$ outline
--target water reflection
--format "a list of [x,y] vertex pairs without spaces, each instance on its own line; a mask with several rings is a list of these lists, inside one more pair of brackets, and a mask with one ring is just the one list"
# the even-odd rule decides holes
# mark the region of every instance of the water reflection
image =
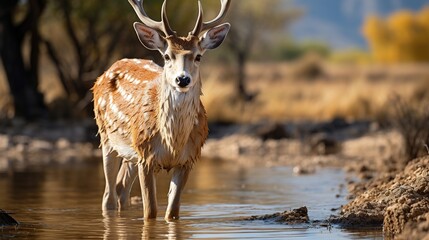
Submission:
[[[169,177],[165,172],[158,177],[158,185],[159,215],[158,219],[144,222],[142,218],[142,205],[136,205],[123,212],[110,211],[102,213],[100,205],[104,184],[101,162],[97,160],[84,163],[22,170],[0,178],[0,207],[14,213],[14,217],[23,223],[18,230],[3,230],[0,234],[0,238],[9,233],[17,238],[45,239],[84,238],[123,239],[183,239],[196,238],[211,239],[268,238],[297,237],[318,239],[323,238],[368,239],[381,238],[381,231],[363,232],[350,232],[337,229],[330,231],[326,229],[291,226],[265,223],[261,221],[247,222],[238,220],[245,216],[264,214],[287,210],[305,205],[309,208],[310,220],[325,219],[332,213],[330,209],[345,203],[344,199],[335,197],[338,192],[338,183],[345,179],[341,171],[333,170],[323,170],[314,175],[294,177],[290,168],[241,168],[233,164],[222,164],[212,161],[203,161],[198,164],[190,177],[182,199],[181,217],[180,221],[166,222],[161,217],[166,208]],[[140,195],[138,183],[133,188],[132,195]]]
[[[141,218],[130,220],[129,215],[121,216],[121,213],[116,213],[112,211],[103,213],[103,222],[104,228],[103,239],[116,239],[120,240],[137,239],[141,238],[142,240],[163,239],[175,240],[182,239],[188,239],[192,237],[191,231],[192,227],[181,221],[176,221],[166,222],[161,219],[144,221]],[[141,228],[141,232],[137,231]]]
[[[184,229],[180,226],[180,222],[176,222],[168,222],[168,232],[167,237],[169,240],[184,239],[189,239],[189,235],[188,237],[184,237],[183,234],[184,234],[183,231],[180,230]],[[145,232],[144,230],[143,232],[143,236],[147,236],[144,234]],[[147,238],[145,239],[149,239],[151,238]],[[146,229],[145,227],[144,229]]]
[[117,212],[110,211],[107,211],[103,212],[103,219],[104,229],[103,239],[128,239],[123,236],[126,232],[125,228],[126,224],[126,222],[123,218],[115,216],[118,215]]

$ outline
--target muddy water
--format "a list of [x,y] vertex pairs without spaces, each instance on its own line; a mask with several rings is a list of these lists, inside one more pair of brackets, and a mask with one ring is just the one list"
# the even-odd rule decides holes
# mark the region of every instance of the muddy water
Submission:
[[[381,231],[348,231],[334,227],[330,228],[307,225],[289,226],[270,222],[258,221],[247,222],[239,219],[246,216],[273,213],[303,206],[308,206],[310,220],[323,220],[333,213],[332,208],[336,208],[345,203],[344,197],[346,193],[337,185],[345,180],[342,171],[329,169],[318,171],[315,175],[303,176],[294,176],[289,167],[244,169],[231,164],[221,163],[206,160],[199,163],[193,172],[182,199],[181,220],[167,224],[162,218],[166,204],[166,198],[168,186],[167,174],[158,175],[159,216],[157,220],[145,222],[141,219],[143,208],[139,205],[132,206],[131,209],[120,213],[113,212],[102,215],[101,209],[101,198],[104,187],[104,178],[99,160],[90,160],[83,163],[46,167],[34,167],[11,172],[0,176],[0,208],[12,212],[14,217],[21,222],[20,227],[0,229],[0,239],[80,239],[84,238],[109,239],[263,239],[297,238],[302,239],[381,239]],[[138,186],[134,186],[133,195],[139,195]]]

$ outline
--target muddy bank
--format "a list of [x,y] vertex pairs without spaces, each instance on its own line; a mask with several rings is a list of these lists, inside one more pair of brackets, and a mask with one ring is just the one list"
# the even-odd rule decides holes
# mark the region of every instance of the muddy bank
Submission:
[[354,123],[343,124],[339,126],[332,122],[328,122],[322,127],[307,126],[306,130],[284,126],[289,132],[279,139],[269,138],[265,139],[255,131],[239,130],[230,127],[228,135],[217,138],[209,139],[203,151],[203,156],[223,159],[227,161],[233,161],[243,166],[253,166],[257,165],[270,166],[284,165],[293,166],[295,174],[312,174],[322,167],[340,167],[350,174],[346,185],[349,191],[347,198],[351,201],[341,208],[341,212],[335,217],[328,220],[346,228],[383,228],[386,237],[394,237],[400,239],[423,239],[422,235],[429,238],[429,156],[414,160],[407,165],[404,159],[403,141],[401,136],[396,130],[382,130],[370,124],[365,125]]
[[[340,216],[332,219],[333,222],[338,223],[345,227],[383,226],[383,230],[386,236],[394,236],[403,233],[399,238],[406,239],[410,239],[409,234],[429,235],[428,227],[429,223],[429,155],[412,161],[401,171],[396,174],[392,173],[385,173],[371,181],[362,184],[361,188],[366,190],[358,192],[353,200],[342,208]],[[415,240],[421,238],[411,238]]]
[[225,161],[233,161],[243,166],[295,166],[296,173],[312,173],[320,167],[343,167],[349,172],[355,172],[362,178],[368,178],[373,173],[385,169],[394,170],[401,167],[398,158],[402,153],[402,140],[400,134],[395,131],[380,130],[376,124],[369,122],[349,122],[340,119],[321,123],[294,123],[280,125],[286,133],[275,135],[280,124],[269,124],[217,126],[211,128],[211,136],[203,147],[202,156],[211,159],[221,159]]
[[[344,141],[371,132],[371,122],[361,122],[349,123],[341,119],[336,119],[330,122],[318,123],[291,123],[285,124],[266,122],[244,125],[211,125],[210,134],[202,154],[206,159],[215,159],[230,160],[239,163],[243,166],[253,166],[262,164],[266,166],[289,165],[296,165],[296,173],[310,173],[315,171],[314,166],[344,166],[343,162],[353,160],[356,156],[344,154],[339,158],[335,153],[341,152],[345,145]],[[81,121],[68,121],[60,122],[44,121],[32,123],[14,120],[0,126],[0,172],[22,168],[28,165],[39,165],[55,163],[62,164],[100,156],[100,150],[98,149],[97,128],[93,119],[88,119]]]
[[[326,166],[343,167],[347,164],[349,171],[364,171],[366,175],[371,171],[374,165],[370,162],[365,165],[364,159],[369,159],[373,156],[379,156],[384,154],[383,158],[388,158],[394,154],[385,149],[398,149],[394,146],[397,133],[377,131],[377,127],[369,122],[357,122],[349,123],[342,119],[334,119],[333,121],[320,123],[289,123],[285,124],[266,122],[244,125],[211,125],[210,130],[210,135],[202,151],[202,156],[207,159],[220,159],[226,161],[233,161],[243,166],[274,166],[285,165],[294,166],[296,174],[313,173],[317,168]],[[97,128],[92,118],[78,122],[45,122],[29,123],[17,121],[13,121],[6,125],[0,126],[0,172],[25,166],[35,164],[64,163],[83,160],[96,156],[100,156],[100,150],[98,149]],[[364,148],[365,156],[361,154]]]
[[421,215],[414,220],[410,221],[407,222],[401,234],[394,239],[400,240],[417,239],[421,239],[425,240],[429,239],[429,213],[428,213]]
[[280,212],[272,214],[268,214],[260,216],[253,216],[242,219],[245,221],[256,221],[254,220],[270,221],[283,224],[292,225],[310,223],[310,220],[308,214],[308,210],[306,206],[288,211]]
[[0,172],[6,172],[10,170],[17,170],[33,166],[39,166],[47,164],[63,164],[72,163],[78,161],[84,161],[95,156],[100,156],[100,152],[97,147],[96,138],[96,127],[92,120],[88,120],[77,122],[45,122],[27,123],[16,120],[0,127]]

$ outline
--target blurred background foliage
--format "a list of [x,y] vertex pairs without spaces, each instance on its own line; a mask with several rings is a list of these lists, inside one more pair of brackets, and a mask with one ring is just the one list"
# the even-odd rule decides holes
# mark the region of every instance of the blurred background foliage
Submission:
[[[355,30],[364,36],[369,46],[337,48],[328,42],[316,38],[304,41],[295,37],[291,29],[296,23],[312,14],[310,10],[300,7],[291,0],[234,0],[227,18],[232,27],[226,43],[207,58],[210,63],[203,64],[203,77],[207,86],[204,90],[205,96],[203,100],[210,109],[209,113],[212,120],[248,121],[265,118],[278,119],[313,118],[317,119],[334,117],[339,115],[353,118],[380,117],[380,112],[388,98],[388,91],[377,98],[371,97],[365,87],[376,89],[374,79],[392,83],[394,79],[408,77],[419,80],[412,86],[427,86],[426,68],[415,65],[429,62],[429,50],[426,46],[429,36],[429,7],[423,7],[418,11],[401,10],[382,15],[366,14],[361,26]],[[127,1],[41,0],[1,0],[0,5],[0,119],[21,118],[29,120],[67,118],[71,119],[92,117],[91,88],[96,78],[100,75],[114,62],[122,58],[149,58],[162,65],[160,54],[148,51],[139,44],[131,24],[138,19]],[[169,0],[167,9],[172,27],[184,36],[192,29],[197,16],[197,1]],[[217,0],[204,0],[205,20],[213,18],[218,12],[220,4]],[[161,1],[145,0],[145,7],[152,18],[159,20]],[[402,68],[393,74],[389,67],[377,67],[386,64],[414,64],[415,68]],[[343,87],[344,81],[355,87],[352,94]],[[407,91],[408,96],[416,96],[412,90]],[[325,95],[321,93],[326,85],[328,89]],[[392,85],[379,87],[392,90]],[[364,71],[357,71],[361,66],[366,66]],[[322,80],[311,84],[307,80]]]
[[418,12],[414,12],[406,10],[402,10],[394,13],[384,18],[377,16],[369,16],[365,22],[363,28],[363,32],[369,43],[374,60],[378,62],[388,63],[409,62],[427,62],[429,58],[429,48],[426,46],[429,39],[429,7],[426,7]]

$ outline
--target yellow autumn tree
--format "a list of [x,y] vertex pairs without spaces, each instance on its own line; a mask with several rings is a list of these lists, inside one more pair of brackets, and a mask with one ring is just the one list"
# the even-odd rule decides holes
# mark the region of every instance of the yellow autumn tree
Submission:
[[368,42],[375,61],[386,63],[411,62],[429,62],[429,50],[428,46],[429,40],[429,6],[416,13],[409,11],[403,10],[393,13],[385,19],[383,19],[377,16],[369,16],[366,20],[363,26],[363,33]]

